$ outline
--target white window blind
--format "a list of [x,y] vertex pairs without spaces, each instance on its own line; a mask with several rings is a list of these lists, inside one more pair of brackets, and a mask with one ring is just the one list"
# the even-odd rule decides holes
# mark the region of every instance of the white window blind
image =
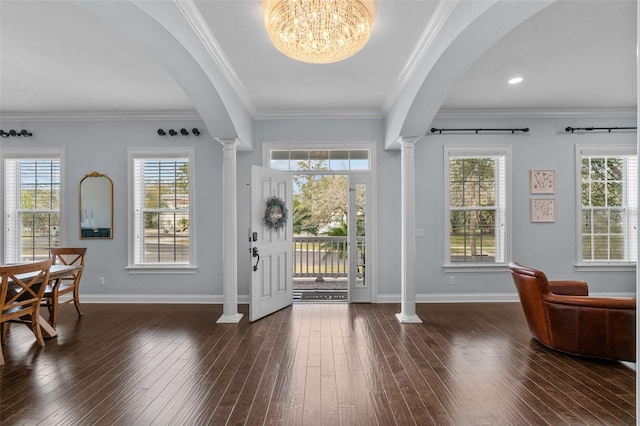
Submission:
[[195,231],[191,218],[193,201],[192,192],[192,156],[183,152],[172,152],[150,157],[147,151],[132,156],[131,163],[132,187],[132,249],[130,267],[188,267],[194,265],[194,252],[193,248]]
[[474,149],[445,147],[446,220],[448,219],[446,241],[446,256],[445,263],[452,265],[494,265],[507,263],[508,249],[508,201],[507,197],[508,149],[494,148],[482,148]]
[[50,247],[56,247],[60,245],[60,234],[61,166],[60,157],[55,158],[5,158],[3,162],[4,172],[4,263],[16,263],[41,260],[50,257]]
[[638,162],[634,147],[604,146],[578,146],[577,151],[579,176],[578,180],[579,214],[578,222],[580,226],[578,251],[579,261],[584,264],[620,264],[637,262],[638,180]]

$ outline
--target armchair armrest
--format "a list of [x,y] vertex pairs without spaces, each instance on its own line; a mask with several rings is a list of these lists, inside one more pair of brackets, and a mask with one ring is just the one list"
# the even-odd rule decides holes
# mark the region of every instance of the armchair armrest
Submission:
[[626,310],[636,310],[636,298],[616,297],[601,297],[569,296],[557,295],[552,293],[543,296],[545,303],[549,303],[565,305],[577,307]]
[[588,287],[586,281],[572,280],[554,280],[549,282],[549,286],[552,293],[560,295],[585,296],[588,296]]

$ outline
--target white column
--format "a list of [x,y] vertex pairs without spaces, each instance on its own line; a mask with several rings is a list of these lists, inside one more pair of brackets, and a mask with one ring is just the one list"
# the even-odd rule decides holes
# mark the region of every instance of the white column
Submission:
[[[638,50],[640,47],[640,7],[637,7],[637,25],[636,29],[637,43],[636,61],[637,79],[637,102],[640,102],[640,56]],[[640,268],[636,268],[636,295],[640,290]],[[636,316],[636,335],[638,335],[638,331],[640,331],[640,316]],[[640,342],[636,338],[636,360],[640,351]],[[640,133],[637,133],[637,147],[639,153],[640,151]],[[636,419],[640,414],[640,404],[636,404]],[[640,379],[640,371],[636,370],[636,384]],[[640,127],[640,115],[636,111],[637,117],[637,126]],[[638,220],[638,225],[640,225],[640,217]],[[639,184],[640,182],[640,176],[638,176]]]
[[416,272],[415,221],[415,166],[414,147],[418,137],[402,137],[400,142],[401,146],[401,300],[401,312],[395,315],[401,323],[423,323],[416,313]]
[[223,313],[216,323],[238,323],[243,315],[237,311],[238,290],[237,279],[237,194],[236,161],[237,141],[233,138],[218,139],[223,145],[223,266],[223,286],[224,298]]

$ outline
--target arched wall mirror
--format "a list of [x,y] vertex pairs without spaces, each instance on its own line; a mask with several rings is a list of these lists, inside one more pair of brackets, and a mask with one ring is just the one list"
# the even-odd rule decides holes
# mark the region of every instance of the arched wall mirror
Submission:
[[95,238],[113,238],[113,184],[111,179],[107,176],[95,171],[84,176],[80,183],[79,199],[80,217],[80,239]]

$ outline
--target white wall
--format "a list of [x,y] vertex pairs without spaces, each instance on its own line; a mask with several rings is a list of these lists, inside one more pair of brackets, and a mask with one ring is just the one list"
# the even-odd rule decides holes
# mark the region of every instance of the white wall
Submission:
[[[201,122],[161,121],[0,123],[3,130],[25,128],[33,132],[32,138],[0,138],[0,149],[19,147],[61,147],[65,149],[64,174],[64,245],[88,246],[87,268],[83,278],[82,291],[84,301],[161,301],[174,294],[186,295],[185,301],[222,302],[222,145],[211,139]],[[443,146],[463,144],[511,144],[513,159],[513,258],[531,266],[542,268],[550,278],[585,278],[595,293],[635,293],[635,272],[579,272],[575,270],[575,218],[574,145],[594,143],[636,144],[636,133],[592,134],[565,134],[565,126],[634,126],[635,117],[611,118],[589,118],[580,119],[528,118],[524,119],[435,119],[434,127],[530,127],[528,134],[474,135],[428,135],[416,144],[416,227],[425,229],[425,237],[416,239],[418,301],[437,300],[515,300],[515,291],[508,272],[478,273],[456,273],[456,286],[449,285],[450,274],[443,272],[444,244]],[[197,272],[191,275],[130,275],[125,269],[127,262],[127,147],[194,146],[196,151]],[[249,294],[250,262],[248,247],[250,165],[262,163],[262,142],[377,142],[377,211],[378,301],[400,301],[400,152],[383,150],[383,120],[256,120],[254,150],[237,152],[238,208],[238,290],[240,302]],[[110,176],[114,183],[114,240],[80,240],[78,236],[78,185],[83,176],[94,170]],[[529,219],[529,171],[533,168],[557,170],[557,222],[533,225]],[[200,127],[201,136],[157,136],[157,128]],[[98,276],[105,276],[106,286],[98,286]]]

